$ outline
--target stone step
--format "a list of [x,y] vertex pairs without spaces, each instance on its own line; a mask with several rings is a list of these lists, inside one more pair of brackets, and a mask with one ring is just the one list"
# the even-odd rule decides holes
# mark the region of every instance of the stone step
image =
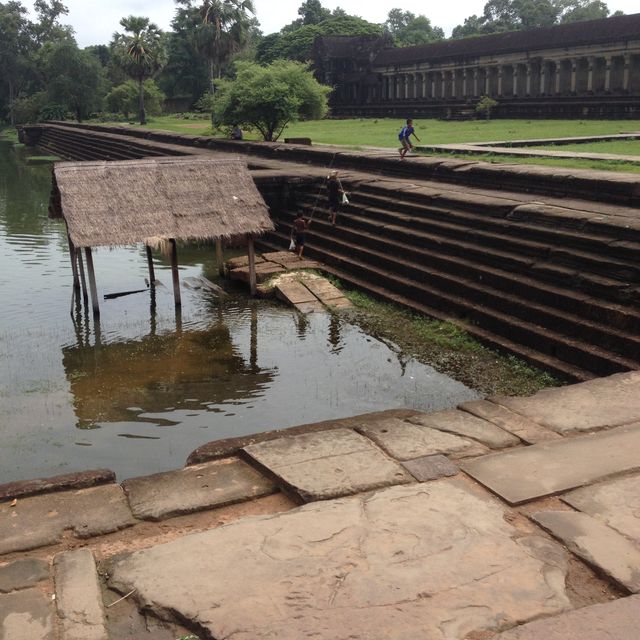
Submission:
[[[357,245],[345,243],[333,238],[324,238],[316,232],[313,242],[308,244],[307,252],[312,256],[318,251],[317,257],[325,263],[349,270],[357,276],[369,279],[375,277],[378,283],[417,301],[428,300],[430,305],[450,313],[455,313],[472,321],[493,332],[514,338],[518,341],[595,373],[605,375],[639,367],[637,361],[583,342],[567,335],[563,335],[551,328],[535,325],[526,319],[528,306],[523,306],[524,318],[517,318],[499,310],[505,306],[502,298],[498,295],[496,304],[491,306],[490,294],[483,286],[461,280],[412,263],[397,262],[386,254],[369,251]],[[318,245],[319,241],[331,249]]]
[[[358,232],[342,226],[338,233],[340,237],[360,246],[370,246],[383,254],[387,268],[394,271],[395,256],[402,255],[404,259],[417,261],[421,265],[428,265],[428,273],[435,277],[434,267],[439,267],[442,278],[450,278],[449,274],[457,274],[471,284],[462,285],[461,293],[472,298],[477,290],[483,303],[488,304],[491,296],[497,297],[495,303],[500,308],[513,314],[543,324],[548,324],[561,332],[575,332],[580,325],[580,335],[585,339],[623,354],[639,353],[640,339],[627,331],[619,331],[612,325],[617,316],[626,324],[636,316],[640,330],[640,315],[630,313],[622,314],[618,305],[604,304],[602,309],[593,298],[587,298],[580,310],[577,297],[558,288],[553,292],[530,278],[517,277],[504,270],[492,269],[463,258],[444,256],[436,251],[425,252],[370,233]],[[320,242],[321,246],[335,245],[336,232],[322,220],[316,220],[309,243]],[[550,297],[550,292],[555,294],[547,305],[538,299],[543,296]],[[601,316],[604,322],[586,320],[591,316]],[[408,273],[403,269],[403,275],[418,277],[415,273]],[[389,232],[389,227],[385,227],[383,232]],[[562,308],[570,309],[563,313]]]
[[462,464],[463,470],[512,505],[517,505],[556,494],[595,482],[615,474],[621,474],[640,469],[640,423],[593,434],[543,443],[487,456]]
[[[377,272],[363,277],[356,276],[350,271],[335,265],[342,264],[342,259],[334,254],[332,264],[324,263],[323,270],[339,279],[344,283],[382,300],[393,303],[427,316],[454,324],[487,346],[515,356],[541,369],[548,371],[561,378],[572,381],[581,381],[593,378],[594,374],[556,358],[482,328],[457,319],[450,314],[405,296],[397,290],[393,281],[389,288],[378,284]],[[267,237],[261,237],[258,241],[258,245],[267,250],[278,250],[282,245],[283,237],[271,234]],[[320,253],[311,249],[310,253],[315,253],[320,257]],[[327,254],[323,252],[323,257]]]

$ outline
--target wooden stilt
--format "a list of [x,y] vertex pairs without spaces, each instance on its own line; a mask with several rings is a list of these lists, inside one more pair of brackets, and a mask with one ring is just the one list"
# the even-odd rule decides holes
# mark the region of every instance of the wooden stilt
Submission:
[[99,317],[100,314],[99,305],[96,282],[91,248],[87,247],[85,250],[85,256],[87,264],[88,277],[91,294],[92,305],[94,317]]
[[178,267],[177,254],[177,245],[175,239],[170,239],[171,249],[171,264],[173,285],[175,305],[177,307],[181,307],[181,299]]
[[216,256],[217,268],[219,275],[224,276],[224,260],[222,238],[216,238],[215,240]]
[[88,294],[87,285],[84,266],[82,258],[82,254],[81,250],[75,250],[77,258],[77,266],[79,271],[82,287],[82,295],[85,306],[88,302]]
[[150,287],[153,289],[155,286],[155,273],[154,269],[152,251],[150,247],[146,244],[146,251],[148,266],[150,283]]
[[248,235],[247,238],[248,251],[249,271],[249,277],[250,295],[255,296],[257,292],[257,284],[255,264],[255,252],[254,239],[252,235]]
[[76,255],[76,249],[69,235],[67,235],[69,247],[71,263],[73,278],[73,286],[74,292],[79,294],[80,288],[80,283],[78,271],[78,265]]

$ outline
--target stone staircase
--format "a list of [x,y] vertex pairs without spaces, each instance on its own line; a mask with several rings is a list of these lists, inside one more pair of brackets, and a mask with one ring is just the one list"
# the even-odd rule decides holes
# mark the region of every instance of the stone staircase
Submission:
[[[581,228],[582,211],[547,212],[542,206],[513,201],[505,197],[502,202],[460,192],[440,190],[436,199],[412,188],[400,191],[381,182],[345,184],[352,202],[341,211],[338,228],[331,228],[326,218],[326,202],[319,200],[304,255],[322,261],[329,271],[346,284],[437,318],[452,320],[484,343],[512,354],[564,378],[576,381],[636,368],[640,365],[640,313],[637,306],[640,271],[635,259],[640,248],[640,233],[604,221],[592,229]],[[278,229],[261,241],[270,250],[286,246],[291,223],[298,207],[310,216],[316,204],[318,184],[299,193],[287,208],[272,212]]]

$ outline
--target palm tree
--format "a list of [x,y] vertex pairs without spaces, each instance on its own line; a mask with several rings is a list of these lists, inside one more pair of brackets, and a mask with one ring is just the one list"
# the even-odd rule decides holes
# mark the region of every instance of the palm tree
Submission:
[[[199,51],[207,58],[208,64],[210,92],[215,93],[215,80],[221,77],[223,66],[232,54],[239,50],[245,42],[250,22],[248,14],[256,12],[252,0],[205,0],[197,7],[201,17],[201,23],[195,34],[195,43]],[[181,4],[192,5],[190,0],[176,0]]]
[[146,116],[144,102],[144,81],[159,71],[166,63],[166,50],[164,38],[162,31],[146,17],[129,16],[120,20],[120,25],[125,29],[125,34],[115,33],[111,45],[116,59],[126,74],[138,83],[139,93],[139,116],[140,124],[146,124]]

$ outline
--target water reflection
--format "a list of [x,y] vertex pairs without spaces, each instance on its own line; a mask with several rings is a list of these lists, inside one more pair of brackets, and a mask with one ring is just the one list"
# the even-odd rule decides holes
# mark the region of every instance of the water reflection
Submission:
[[[139,339],[102,344],[99,323],[95,323],[95,342],[91,346],[88,334],[79,332],[77,345],[63,348],[63,366],[71,390],[78,429],[93,428],[100,423],[145,419],[136,414],[158,414],[193,408],[195,402],[212,408],[229,403],[245,402],[264,394],[275,376],[275,369],[261,369],[258,365],[258,332],[257,313],[254,308],[251,318],[250,357],[247,363],[234,344],[228,327],[221,319],[205,330],[176,331],[157,336],[154,328],[150,334]],[[162,423],[156,418],[147,420],[156,424]],[[165,424],[179,424],[172,420],[164,420]]]

